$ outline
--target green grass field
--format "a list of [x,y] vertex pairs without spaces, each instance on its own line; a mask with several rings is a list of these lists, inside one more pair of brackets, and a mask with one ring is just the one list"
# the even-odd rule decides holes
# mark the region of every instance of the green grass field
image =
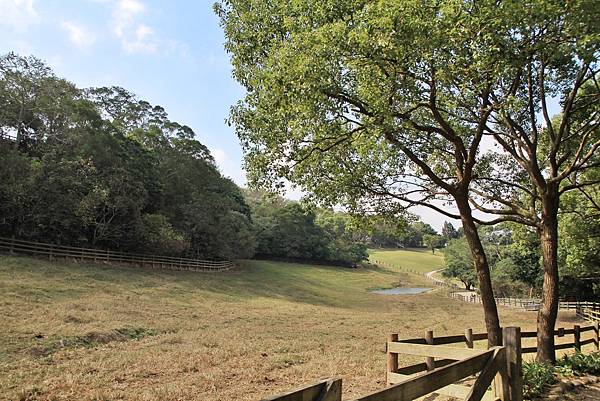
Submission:
[[[411,296],[385,296],[368,293],[369,289],[397,285],[426,285],[421,276],[404,274],[389,266],[359,269],[252,261],[232,271],[219,273],[168,272],[129,267],[93,265],[0,256],[0,400],[87,400],[91,401],[126,400],[146,401],[181,400],[255,400],[323,377],[338,376],[344,378],[344,398],[354,397],[385,386],[385,341],[388,333],[397,332],[402,337],[421,335],[430,328],[440,335],[462,333],[465,328],[484,329],[480,307],[447,298],[442,290]],[[535,314],[501,309],[503,323],[534,327]],[[436,267],[429,254],[402,251],[405,257],[396,256],[400,263]],[[400,363],[414,362],[405,358]]]
[[369,249],[369,260],[382,262],[390,267],[395,267],[413,270],[422,273],[440,269],[444,267],[444,261],[442,252],[438,250],[433,255],[429,249],[419,248],[408,248],[404,249]]

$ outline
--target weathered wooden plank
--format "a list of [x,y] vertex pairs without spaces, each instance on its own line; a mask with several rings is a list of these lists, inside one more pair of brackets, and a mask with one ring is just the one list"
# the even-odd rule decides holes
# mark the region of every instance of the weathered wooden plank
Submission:
[[[427,370],[427,365],[424,363],[415,364],[403,367],[397,369],[397,373],[405,375],[411,375],[417,373],[423,372]],[[450,364],[456,361],[449,359],[436,359],[434,362],[436,368],[442,367]]]
[[[398,369],[398,355],[397,353],[393,353],[388,349],[386,349],[387,355],[387,372],[396,372]],[[388,342],[385,344],[389,344],[390,342],[394,342],[398,340],[398,334],[394,333],[395,334],[389,334],[388,337]]]
[[[453,344],[464,343],[466,340],[464,335],[454,335],[452,336],[443,336],[434,338],[434,345],[442,345]],[[402,343],[419,344],[427,344],[425,338],[412,338],[408,339],[402,339],[398,341]],[[487,334],[483,333],[484,337],[480,339],[487,339]]]
[[[425,338],[428,345],[433,345],[434,343],[434,338],[433,331],[430,330],[426,332],[426,334]],[[430,371],[434,370],[434,358],[432,357],[427,357],[426,360],[427,370]]]
[[477,355],[483,351],[464,348],[464,349],[432,345],[410,344],[395,342],[388,342],[388,351],[391,352],[418,356],[433,357],[458,360]]
[[488,350],[460,361],[451,364],[436,370],[408,378],[403,382],[394,385],[383,390],[377,391],[363,397],[357,399],[354,401],[408,401],[436,391],[480,371],[485,363],[492,357],[494,350]]
[[341,391],[342,379],[326,379],[286,393],[262,399],[262,401],[341,401]]
[[[463,399],[467,396],[471,388],[467,386],[456,384],[451,384],[440,389],[433,391],[433,393],[456,398]],[[394,384],[405,380],[410,377],[414,377],[416,375],[406,375],[395,373],[388,372],[388,383]],[[496,401],[498,398],[490,391],[483,396],[482,401]]]
[[506,348],[506,356],[508,381],[510,384],[510,401],[523,401],[523,384],[522,359],[520,329],[519,327],[509,327],[503,329],[503,344]]
[[409,339],[403,339],[398,341],[398,342],[412,344],[426,344],[426,342],[424,338],[413,338]]
[[582,346],[589,344],[595,344],[595,339],[593,338],[588,338],[590,339],[582,340],[580,343],[581,347]]
[[466,340],[464,335],[455,335],[451,336],[447,336],[439,337],[434,338],[434,340],[433,344],[436,345],[442,345],[460,343],[465,343]]
[[[455,384],[451,384],[447,386],[434,391],[439,394],[457,398],[465,398],[469,392],[470,388],[466,386]],[[417,375],[406,375],[395,373],[388,372],[388,383],[395,384],[405,381],[410,378]]]
[[487,391],[489,386],[500,368],[499,363],[506,363],[505,354],[505,349],[501,347],[494,347],[494,352],[491,358],[487,361],[485,366],[479,375],[473,386],[470,390],[466,397],[461,397],[467,401],[480,401]]

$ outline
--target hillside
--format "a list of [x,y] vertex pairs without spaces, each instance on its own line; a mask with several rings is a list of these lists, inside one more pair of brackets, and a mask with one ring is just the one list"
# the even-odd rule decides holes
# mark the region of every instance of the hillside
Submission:
[[369,259],[372,261],[379,261],[389,265],[424,273],[443,268],[444,264],[443,254],[439,249],[433,255],[429,249],[421,248],[408,248],[406,249],[371,249],[369,252]]
[[[384,345],[387,333],[399,332],[401,337],[418,335],[431,328],[438,334],[462,332],[465,327],[482,328],[482,315],[478,306],[448,299],[438,290],[418,296],[384,296],[367,293],[369,288],[388,287],[396,283],[423,285],[422,277],[398,273],[394,268],[351,269],[270,262],[252,261],[233,271],[213,274],[160,271],[123,267],[98,266],[2,256],[0,260],[0,310],[3,326],[0,336],[0,399],[19,400],[176,400],[254,400],[324,376],[340,376],[344,378],[346,396],[357,395],[383,386],[385,362]],[[503,308],[504,322],[532,326],[536,313],[517,314]],[[403,256],[424,257],[428,254],[403,252]]]

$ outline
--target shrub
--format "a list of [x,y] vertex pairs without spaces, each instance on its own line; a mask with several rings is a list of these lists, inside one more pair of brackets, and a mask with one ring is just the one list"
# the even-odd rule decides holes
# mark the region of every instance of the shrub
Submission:
[[564,355],[563,358],[557,361],[557,371],[564,375],[600,374],[600,352],[596,352],[591,354],[585,354],[578,352],[570,355]]
[[523,395],[525,399],[531,399],[539,396],[546,387],[556,382],[554,374],[554,368],[552,365],[534,362],[523,362],[522,371],[523,369]]

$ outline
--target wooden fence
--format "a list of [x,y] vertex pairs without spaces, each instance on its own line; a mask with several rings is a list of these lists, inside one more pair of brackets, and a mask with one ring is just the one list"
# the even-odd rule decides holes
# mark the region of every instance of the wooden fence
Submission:
[[[433,331],[428,331],[424,337],[398,340],[398,334],[390,334],[386,346],[387,358],[386,381],[389,387],[358,398],[353,401],[403,401],[412,400],[434,393],[471,401],[522,401],[522,355],[537,352],[537,347],[527,346],[522,339],[535,339],[538,334],[534,331],[522,331],[517,327],[503,328],[503,346],[487,349],[475,349],[475,343],[479,341],[487,341],[487,333],[473,333],[473,329],[467,329],[464,334],[450,336],[434,337]],[[341,401],[341,379],[330,379],[281,395],[268,398],[262,401]],[[595,322],[592,326],[581,327],[575,324],[572,329],[558,328],[554,333],[558,340],[568,335],[573,337],[570,342],[557,342],[554,349],[573,349],[580,350],[585,345],[594,344],[597,351],[599,347],[599,323]],[[399,367],[399,354],[406,354],[425,358],[425,362]],[[459,382],[472,377],[474,381],[470,387]],[[592,333],[591,337],[584,333]]]
[[[482,350],[466,349],[398,342],[396,337],[387,342],[388,354],[388,369],[390,366],[396,371],[388,373],[388,383],[394,384],[386,388],[358,398],[353,401],[402,401],[413,400],[432,393],[437,393],[462,398],[469,401],[489,400],[520,401],[519,397],[512,394],[520,389],[521,367],[518,336],[519,328],[505,328],[505,342],[503,346]],[[262,401],[341,401],[341,379],[332,379],[298,389],[292,392],[269,398]],[[399,369],[397,367],[399,353],[423,356],[444,358],[437,362],[432,362],[430,368],[428,363]],[[478,374],[472,386],[468,387],[454,383]],[[494,390],[488,392],[488,387],[494,381]]]
[[581,306],[576,309],[576,314],[586,320],[590,322],[600,322],[600,310],[599,308],[600,304],[595,304],[592,306]]
[[264,399],[261,401],[341,401],[342,379],[326,379],[303,387],[284,394],[282,394]]
[[235,266],[233,262],[229,261],[211,261],[188,258],[183,258],[131,253],[116,252],[116,251],[64,246],[0,237],[0,251],[7,252],[10,254],[20,254],[49,257],[49,259],[60,258],[98,262],[121,264],[134,264],[139,266],[173,270],[180,270],[200,272],[216,272],[229,270]]
[[[529,299],[509,298],[495,297],[496,304],[499,305],[520,308],[527,310],[535,310],[539,309],[540,301],[539,299]],[[482,303],[480,295],[474,293],[470,295],[461,294],[461,293],[454,292],[449,295],[454,299],[460,300],[464,302],[475,303]]]
[[378,265],[393,267],[401,271],[422,276],[431,282],[435,285],[441,287],[445,287],[458,290],[460,287],[454,283],[443,280],[438,279],[427,273],[419,272],[413,269],[403,267],[390,263],[377,260],[371,260],[369,261]]
[[[589,344],[593,344],[598,351],[600,348],[600,343],[599,339],[600,329],[600,322],[594,322],[594,324],[582,327],[574,324],[573,328],[558,328],[554,330],[555,342],[555,350],[568,349],[574,349],[580,351],[582,347]],[[434,337],[433,331],[428,331],[424,337],[399,340],[397,334],[390,335],[390,339],[395,338],[394,342],[416,345],[438,345],[461,344],[469,349],[473,349],[476,342],[481,341],[487,341],[488,337],[487,332],[481,333],[474,333],[471,328],[465,330],[465,334],[448,336]],[[537,331],[519,331],[519,348],[523,354],[537,353],[537,346],[526,346],[521,339],[530,339],[535,340],[537,337]],[[416,365],[410,368],[413,369],[417,366],[424,367],[431,367],[431,363],[429,359],[425,364]],[[567,343],[563,340],[565,336],[572,336],[571,341]],[[388,372],[392,372],[393,364],[388,363]],[[390,357],[389,353],[392,352],[388,349],[388,362]]]
[[[526,310],[538,310],[540,305],[541,300],[533,298],[507,298],[495,297],[496,304],[499,305],[525,309]],[[582,302],[576,301],[575,302],[559,301],[559,310],[575,310],[577,314],[582,316],[581,314],[583,309],[595,311],[600,311],[600,303],[586,301]],[[477,294],[466,295],[456,292],[454,292],[449,295],[455,299],[471,303],[482,303],[481,297]]]

